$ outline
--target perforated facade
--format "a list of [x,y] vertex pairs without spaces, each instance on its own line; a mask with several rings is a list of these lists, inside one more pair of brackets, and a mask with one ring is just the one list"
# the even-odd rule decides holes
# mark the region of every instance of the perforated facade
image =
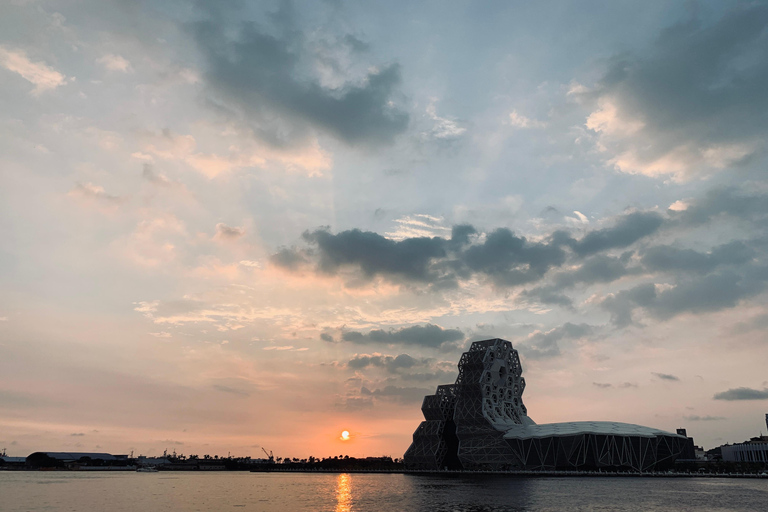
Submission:
[[614,422],[578,422],[537,425],[528,415],[522,397],[525,385],[518,353],[507,340],[492,339],[472,343],[469,350],[462,355],[458,365],[459,375],[455,384],[439,386],[435,395],[426,396],[421,407],[425,419],[414,432],[413,442],[403,457],[408,469],[449,469],[488,470],[535,469],[545,470],[610,468],[642,471],[670,466],[684,449],[687,437],[641,426]]

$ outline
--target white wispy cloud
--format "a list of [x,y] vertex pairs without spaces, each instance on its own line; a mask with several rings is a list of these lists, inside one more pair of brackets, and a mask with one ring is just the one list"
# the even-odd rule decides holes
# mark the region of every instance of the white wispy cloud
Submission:
[[18,74],[31,83],[35,85],[35,89],[31,92],[36,96],[46,91],[52,90],[66,83],[66,76],[56,70],[43,62],[33,62],[23,50],[4,47],[0,45],[0,64],[7,69]]

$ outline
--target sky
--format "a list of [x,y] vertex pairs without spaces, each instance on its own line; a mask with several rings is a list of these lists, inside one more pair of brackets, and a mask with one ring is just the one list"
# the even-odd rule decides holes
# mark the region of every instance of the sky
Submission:
[[43,450],[262,456],[262,448],[284,457],[403,455],[420,420],[421,397],[456,379],[459,356],[475,339],[504,338],[519,351],[527,384],[523,400],[536,423],[587,420],[622,421],[673,431],[682,427],[705,449],[765,433],[768,397],[768,2],[540,1],[439,2],[10,0],[0,4],[0,446],[16,457]]

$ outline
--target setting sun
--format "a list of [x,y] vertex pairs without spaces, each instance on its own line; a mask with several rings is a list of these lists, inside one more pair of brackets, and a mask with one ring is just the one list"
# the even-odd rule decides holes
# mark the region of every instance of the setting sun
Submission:
[[345,430],[346,431],[342,431],[340,438],[342,441],[346,441],[350,439],[350,434],[349,432]]

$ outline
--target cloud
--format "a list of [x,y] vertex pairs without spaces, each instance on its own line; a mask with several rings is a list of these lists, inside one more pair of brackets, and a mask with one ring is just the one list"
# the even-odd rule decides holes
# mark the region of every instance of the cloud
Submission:
[[597,134],[599,145],[609,155],[608,162],[620,171],[655,176],[671,175],[680,180],[741,164],[766,147],[768,97],[763,93],[768,87],[768,48],[764,31],[768,23],[768,6],[762,3],[743,3],[732,9],[714,24],[706,25],[695,19],[666,28],[645,55],[620,54],[614,56],[604,76],[594,89],[576,92],[574,96],[593,101],[596,107],[587,119],[586,126]]
[[564,339],[577,339],[593,334],[596,328],[587,324],[574,324],[569,322],[545,332],[537,331],[531,333],[526,341],[519,345],[519,350],[526,358],[535,359],[544,359],[559,356],[561,352],[558,342]]
[[576,254],[583,257],[610,249],[628,247],[639,240],[656,232],[662,226],[663,220],[662,216],[654,212],[636,212],[621,216],[613,227],[592,231],[577,241],[570,241],[569,244]]
[[593,385],[596,387],[604,389],[613,387],[612,384],[608,383],[603,383],[593,382]]
[[256,167],[267,168],[276,163],[288,171],[303,169],[311,176],[321,176],[323,171],[331,167],[331,159],[327,153],[321,149],[316,141],[310,141],[300,148],[290,148],[269,146],[258,140],[254,141],[249,133],[229,127],[227,132],[218,135],[229,137],[229,144],[225,154],[207,153],[196,150],[198,143],[194,136],[176,134],[167,129],[152,138],[152,142],[144,148],[146,153],[134,152],[133,157],[145,160],[157,157],[162,159],[182,162],[211,179],[236,170]]
[[531,119],[525,116],[520,114],[514,109],[509,115],[508,124],[514,127],[526,129],[531,128],[542,128],[546,127],[546,123],[533,119]]
[[357,344],[366,344],[373,343],[394,344],[415,345],[433,348],[437,348],[445,344],[456,343],[464,340],[465,336],[460,329],[445,329],[439,326],[431,324],[421,326],[417,325],[396,330],[373,330],[366,334],[356,331],[347,331],[342,334],[342,340]]
[[730,187],[716,187],[706,192],[703,197],[691,203],[685,210],[669,212],[672,219],[684,226],[699,226],[707,223],[714,219],[725,217],[752,222],[759,222],[768,217],[768,194],[742,188]]
[[715,394],[713,398],[717,400],[735,401],[740,400],[768,400],[768,387],[761,390],[743,387],[733,388],[726,391]]
[[[309,243],[317,246],[320,255],[319,270],[333,275],[341,266],[354,265],[359,267],[365,276],[370,277],[380,274],[421,282],[434,282],[440,277],[430,264],[431,260],[437,258],[444,258],[446,254],[445,241],[440,237],[429,238],[423,237],[394,241],[372,232],[366,232],[356,229],[334,235],[324,230],[317,230],[313,232],[306,232],[302,237]],[[280,256],[283,260],[292,261],[284,253]]]
[[387,373],[397,375],[404,380],[429,381],[443,379],[448,379],[455,375],[455,371],[445,368],[446,364],[442,363],[435,363],[435,359],[425,358],[415,358],[407,354],[402,354],[394,356],[376,353],[372,354],[356,354],[345,363],[348,369],[361,370],[368,368],[383,368]]
[[460,138],[466,132],[466,128],[460,125],[458,121],[454,119],[445,117],[441,117],[437,115],[436,110],[435,101],[432,101],[426,108],[427,115],[434,123],[432,129],[427,135],[432,138],[439,140],[446,141],[454,140]]
[[660,379],[668,381],[680,381],[680,380],[677,376],[670,374],[654,372],[650,372],[654,375]]
[[[233,26],[216,17],[193,24],[192,34],[205,62],[205,77],[212,103],[235,119],[244,116],[247,123],[264,138],[277,145],[284,144],[287,137],[303,137],[306,125],[332,135],[348,144],[376,146],[389,143],[408,126],[409,115],[393,105],[392,100],[401,81],[400,66],[396,63],[371,69],[359,80],[348,79],[334,87],[323,83],[320,77],[308,71],[307,61],[313,61],[312,42],[294,23],[294,14],[290,3],[283,2],[279,11],[271,16],[273,23],[270,31],[246,20]],[[271,118],[278,118],[278,126],[268,126]]]
[[0,46],[0,66],[18,74],[31,83],[35,85],[35,87],[31,94],[38,95],[43,92],[52,90],[66,83],[66,77],[46,64],[41,62],[33,62],[29,59],[24,51]]
[[162,187],[171,187],[177,184],[170,180],[164,175],[160,173],[155,172],[153,166],[147,163],[143,164],[142,176],[145,180],[155,185]]
[[320,335],[320,339],[327,342],[335,342],[335,340],[333,336],[327,333],[321,333]]
[[604,255],[596,255],[586,259],[582,265],[556,274],[552,279],[553,284],[523,291],[522,296],[534,298],[543,303],[570,307],[572,303],[571,299],[561,293],[564,290],[569,289],[581,284],[588,285],[599,283],[608,283],[629,275],[640,272],[640,268],[629,268],[625,265],[633,253],[629,252],[619,257],[615,257]]
[[131,72],[132,70],[131,63],[122,56],[113,54],[107,54],[97,59],[97,63],[101,64],[104,68],[110,71]]
[[611,321],[618,327],[624,327],[633,323],[632,312],[637,308],[642,308],[654,318],[666,320],[683,313],[705,313],[735,307],[740,301],[754,296],[765,290],[768,283],[768,267],[750,263],[738,269],[726,269],[705,275],[679,276],[676,284],[671,286],[658,287],[653,284],[644,284],[609,295],[602,302],[600,306],[611,314]]
[[524,237],[515,236],[508,228],[499,228],[488,234],[484,242],[470,246],[463,253],[461,259],[464,265],[469,269],[475,272],[485,274],[498,286],[515,286],[539,280],[550,268],[562,265],[566,258],[566,254],[558,244],[552,243],[530,242]]
[[213,238],[217,240],[222,240],[231,241],[236,240],[240,238],[245,235],[245,229],[241,227],[235,227],[229,226],[223,223],[218,223],[216,226],[216,233]]
[[397,356],[393,356],[378,354],[368,355],[366,354],[356,355],[347,362],[347,367],[354,369],[361,369],[371,366],[382,367],[386,368],[389,372],[394,373],[401,369],[409,368],[424,363],[406,354],[401,354]]
[[642,257],[642,263],[646,269],[656,272],[666,272],[707,273],[721,265],[741,265],[750,261],[755,257],[756,252],[741,241],[735,241],[715,247],[710,253],[702,253],[689,249],[681,249],[666,245],[655,246],[644,251]]
[[367,280],[379,274],[396,282],[411,282],[446,287],[455,287],[458,279],[475,273],[484,275],[498,286],[514,286],[538,280],[553,266],[560,266],[565,260],[566,254],[559,244],[542,242],[530,242],[524,237],[515,236],[509,229],[499,228],[488,234],[481,243],[470,244],[470,237],[477,232],[473,226],[458,225],[453,228],[451,238],[433,237],[418,237],[393,240],[372,232],[355,229],[333,234],[323,229],[304,233],[303,239],[318,250],[282,249],[271,257],[274,264],[290,269],[295,269],[312,258],[316,259],[318,271],[333,275],[343,268],[350,267],[359,269]]
[[726,420],[727,418],[720,416],[710,416],[708,415],[706,416],[690,415],[688,416],[683,416],[683,419],[687,421],[717,421]]
[[361,387],[361,395],[373,397],[379,399],[389,400],[404,404],[413,404],[422,402],[424,397],[430,393],[429,389],[410,387],[400,387],[388,385],[383,388],[371,390],[365,387]]
[[75,186],[69,193],[70,196],[99,202],[104,204],[117,205],[123,202],[124,198],[106,193],[105,189],[101,186],[89,182],[83,183],[78,182]]

